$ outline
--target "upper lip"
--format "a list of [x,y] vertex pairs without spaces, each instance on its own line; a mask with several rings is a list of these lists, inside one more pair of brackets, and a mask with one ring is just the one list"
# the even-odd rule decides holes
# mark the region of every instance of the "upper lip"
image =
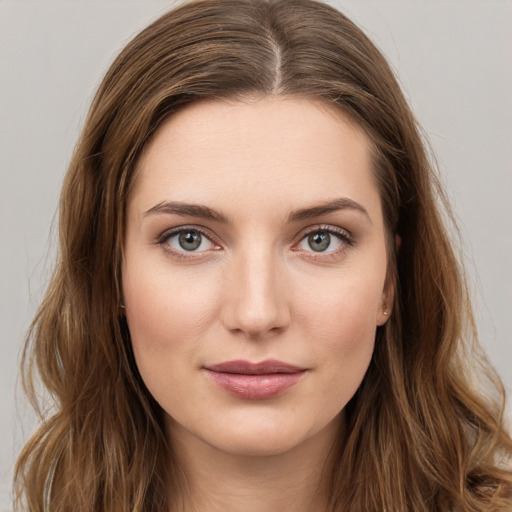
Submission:
[[304,369],[278,360],[270,359],[255,363],[243,360],[236,360],[205,366],[206,369],[214,372],[253,375],[257,375],[283,373],[294,373],[304,371]]

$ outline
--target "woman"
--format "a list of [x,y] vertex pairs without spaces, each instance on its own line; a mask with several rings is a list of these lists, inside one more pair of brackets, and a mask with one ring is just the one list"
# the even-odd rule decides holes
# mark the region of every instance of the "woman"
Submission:
[[[208,0],[188,3],[163,16],[135,38],[113,63],[96,95],[63,187],[60,215],[61,258],[29,337],[24,359],[29,394],[35,368],[56,400],[56,410],[24,448],[17,465],[17,490],[29,510],[132,510],[136,511],[247,510],[337,511],[346,510],[510,510],[512,497],[511,440],[502,427],[501,385],[481,357],[472,356],[475,333],[464,281],[441,218],[438,202],[442,197],[414,119],[385,60],[361,31],[335,9],[311,0],[262,1]],[[486,398],[470,380],[477,364],[492,384]]]

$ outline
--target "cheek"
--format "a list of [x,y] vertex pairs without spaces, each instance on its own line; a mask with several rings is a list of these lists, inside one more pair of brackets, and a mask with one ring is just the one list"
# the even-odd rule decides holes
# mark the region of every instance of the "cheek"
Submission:
[[332,397],[345,403],[355,393],[366,372],[372,356],[375,342],[377,312],[382,302],[382,287],[378,284],[385,279],[379,275],[364,276],[347,279],[332,279],[325,283],[321,295],[317,287],[307,286],[301,291],[300,314],[302,327],[309,334],[308,339],[319,367],[325,370],[326,385],[332,384],[343,396]]
[[150,270],[133,273],[129,266],[124,273],[130,277],[123,280],[123,288],[126,305],[126,315],[135,355],[141,374],[151,372],[160,365],[165,366],[170,360],[177,361],[178,357],[191,359],[199,346],[201,335],[216,316],[215,283],[206,279],[198,280],[186,273],[155,273]]
[[324,336],[329,339],[336,338],[335,332],[348,334],[352,331],[354,335],[359,331],[375,331],[378,311],[382,306],[382,298],[384,278],[384,273],[365,274],[358,275],[347,272],[342,275],[334,275],[322,281],[306,281],[297,294],[297,312],[303,322],[307,324],[319,334],[319,340],[325,341]]

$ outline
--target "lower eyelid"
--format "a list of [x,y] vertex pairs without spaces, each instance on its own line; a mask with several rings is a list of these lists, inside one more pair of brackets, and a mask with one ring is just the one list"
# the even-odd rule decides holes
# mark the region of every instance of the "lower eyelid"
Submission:
[[204,252],[208,250],[208,248],[199,250],[201,246],[209,244],[214,245],[214,244],[209,238],[204,235],[200,233],[201,238],[201,242],[199,246],[196,250],[192,250],[188,251],[182,247],[175,247],[171,245],[170,240],[175,238],[175,242],[179,245],[179,236],[182,232],[178,232],[171,235],[167,238],[165,242],[174,250],[178,252],[184,252],[185,254],[190,253],[188,254],[200,253]]

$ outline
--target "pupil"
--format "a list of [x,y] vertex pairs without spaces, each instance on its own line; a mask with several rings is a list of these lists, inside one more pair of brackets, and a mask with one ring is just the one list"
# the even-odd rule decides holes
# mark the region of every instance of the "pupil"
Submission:
[[196,249],[200,246],[201,242],[201,236],[199,233],[192,231],[187,232],[179,234],[179,244],[183,249],[188,251],[192,251]]
[[330,235],[325,232],[319,232],[309,235],[308,242],[313,251],[317,252],[321,252],[328,248],[330,244]]

